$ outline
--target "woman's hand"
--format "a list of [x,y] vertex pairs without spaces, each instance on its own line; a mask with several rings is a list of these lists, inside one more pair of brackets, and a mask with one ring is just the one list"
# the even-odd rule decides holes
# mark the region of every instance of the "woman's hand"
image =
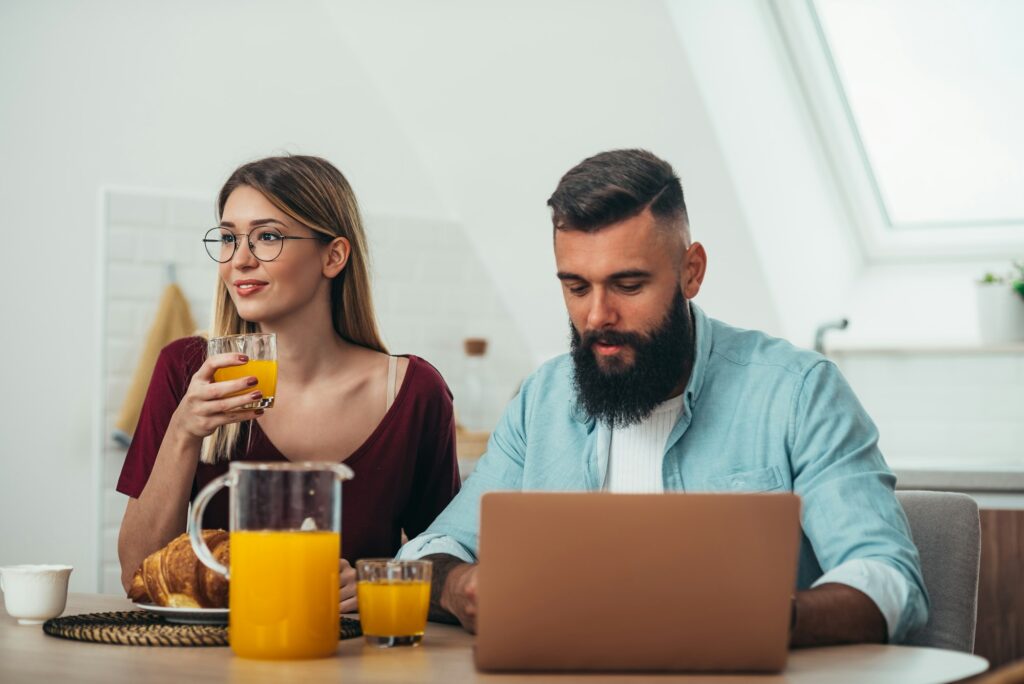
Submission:
[[339,559],[340,595],[340,613],[352,613],[358,611],[357,595],[356,572],[346,559]]
[[[226,353],[209,357],[192,377],[186,393],[172,417],[171,425],[191,437],[200,440],[208,436],[221,426],[253,419],[263,414],[263,409],[235,410],[262,397],[262,392],[248,390],[258,384],[258,380],[254,375],[221,382],[214,382],[214,373],[216,369],[242,365],[248,362],[248,356]],[[238,396],[228,396],[237,392],[244,392]]]

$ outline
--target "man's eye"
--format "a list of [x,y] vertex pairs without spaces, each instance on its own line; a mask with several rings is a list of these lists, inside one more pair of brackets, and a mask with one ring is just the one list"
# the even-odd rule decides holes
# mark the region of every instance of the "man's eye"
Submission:
[[581,296],[585,294],[588,290],[587,286],[575,286],[568,288],[570,293],[576,296]]
[[619,287],[620,290],[626,293],[636,293],[642,288],[642,284],[620,284]]

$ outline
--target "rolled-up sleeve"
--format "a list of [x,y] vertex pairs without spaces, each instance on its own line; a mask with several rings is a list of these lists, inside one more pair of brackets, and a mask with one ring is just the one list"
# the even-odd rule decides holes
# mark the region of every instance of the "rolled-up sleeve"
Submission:
[[878,431],[833,362],[822,360],[808,370],[794,395],[789,428],[789,449],[795,492],[803,498],[802,526],[824,573],[855,559],[876,561],[892,568],[906,580],[908,590],[900,593],[904,603],[898,611],[879,605],[887,619],[896,619],[898,624],[887,625],[891,642],[898,643],[927,622],[929,602],[922,576],[918,551],[912,540],[907,519],[895,495],[895,479],[877,446]]
[[476,562],[478,545],[480,499],[485,492],[503,490],[518,490],[522,489],[524,462],[526,447],[526,420],[528,400],[532,382],[528,378],[517,395],[508,405],[498,425],[490,437],[484,454],[458,494],[424,533],[411,540],[399,550],[398,558],[417,558],[438,553],[446,553],[470,562]]

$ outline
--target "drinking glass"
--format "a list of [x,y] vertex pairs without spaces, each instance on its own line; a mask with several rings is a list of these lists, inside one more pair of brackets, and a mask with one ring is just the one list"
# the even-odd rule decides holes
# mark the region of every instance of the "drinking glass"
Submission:
[[417,645],[422,641],[429,608],[432,564],[429,560],[363,559],[356,562],[358,603],[362,630],[367,643],[383,647]]
[[208,356],[225,353],[245,354],[250,360],[242,365],[220,368],[214,371],[214,380],[218,382],[250,376],[255,376],[258,380],[258,384],[227,396],[237,396],[258,390],[262,392],[263,398],[243,405],[236,410],[250,410],[260,408],[270,408],[274,405],[277,375],[277,360],[276,337],[275,333],[252,333],[213,338],[208,341],[207,350]]
[[[259,659],[294,659],[333,656],[339,639],[339,565],[341,541],[341,482],[354,476],[346,465],[314,462],[280,463],[232,462],[227,473],[213,480],[198,494],[192,508],[190,538],[200,562],[229,579],[229,644],[236,655]],[[230,564],[227,568],[215,560],[200,533],[202,516],[209,501],[222,487],[230,488]]]

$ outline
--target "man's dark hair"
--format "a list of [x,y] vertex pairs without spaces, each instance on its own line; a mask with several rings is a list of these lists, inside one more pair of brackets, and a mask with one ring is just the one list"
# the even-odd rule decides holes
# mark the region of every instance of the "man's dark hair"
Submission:
[[552,220],[555,230],[577,230],[593,232],[610,225],[636,216],[649,206],[653,215],[661,223],[678,227],[686,238],[688,218],[680,181],[669,164],[648,151],[639,149],[626,149],[604,152],[586,159],[565,174],[547,203],[552,209]]

